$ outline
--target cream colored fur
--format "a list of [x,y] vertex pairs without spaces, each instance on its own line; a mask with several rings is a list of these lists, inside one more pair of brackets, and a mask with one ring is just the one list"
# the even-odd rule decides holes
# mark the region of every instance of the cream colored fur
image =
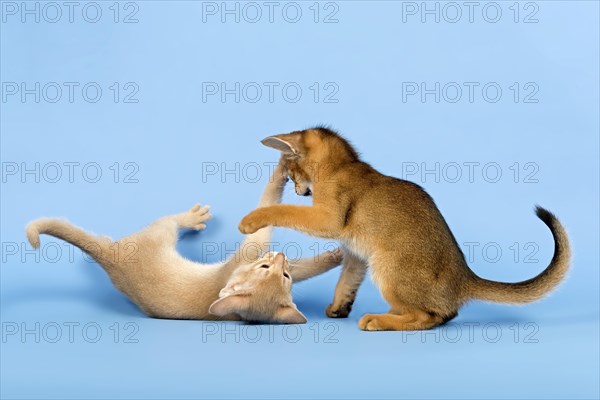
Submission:
[[[218,319],[286,323],[305,323],[306,319],[297,309],[292,299],[291,290],[292,279],[297,282],[327,271],[341,262],[342,253],[339,249],[313,257],[290,263],[282,253],[267,252],[272,230],[269,226],[247,236],[235,255],[222,263],[207,265],[191,261],[181,256],[175,249],[179,229],[186,228],[198,230],[204,229],[206,221],[210,219],[209,207],[196,205],[189,211],[161,218],[143,230],[116,242],[107,237],[95,236],[61,219],[41,219],[31,222],[26,229],[27,237],[34,248],[40,245],[39,234],[46,234],[60,238],[86,251],[105,269],[115,286],[126,295],[149,316],[159,318],[213,320]],[[259,208],[279,203],[287,174],[279,164],[270,180],[263,194]]]

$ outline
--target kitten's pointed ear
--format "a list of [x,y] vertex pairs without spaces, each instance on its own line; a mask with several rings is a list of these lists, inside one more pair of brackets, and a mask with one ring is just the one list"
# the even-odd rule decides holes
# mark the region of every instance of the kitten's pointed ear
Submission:
[[221,298],[212,303],[209,309],[209,313],[218,316],[222,316],[239,313],[241,310],[245,310],[248,306],[249,302],[248,296],[238,295],[230,295]]
[[301,135],[297,133],[293,133],[291,134],[284,134],[271,136],[264,139],[260,142],[265,146],[273,148],[282,152],[286,154],[299,154],[301,150]]
[[287,324],[305,324],[307,321],[306,317],[293,305],[291,306],[284,306],[280,307],[275,316],[275,321],[280,323]]

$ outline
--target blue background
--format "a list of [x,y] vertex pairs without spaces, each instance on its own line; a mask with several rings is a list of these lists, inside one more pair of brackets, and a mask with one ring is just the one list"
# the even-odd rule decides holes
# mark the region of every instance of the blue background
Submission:
[[[503,15],[496,24],[483,20],[480,5],[471,24],[466,14],[456,23],[404,14],[402,2],[337,1],[333,6],[320,3],[319,22],[314,23],[313,2],[298,2],[303,14],[297,24],[284,21],[281,2],[270,24],[264,5],[262,19],[255,23],[209,15],[203,23],[202,2],[139,1],[135,23],[122,23],[124,15],[136,9],[120,2],[119,23],[113,22],[112,2],[100,2],[103,17],[95,24],[81,19],[81,2],[70,24],[65,14],[57,24],[3,14],[1,33],[1,82],[37,82],[97,82],[104,90],[97,103],[86,102],[78,91],[71,104],[65,95],[56,103],[9,95],[1,103],[1,155],[4,172],[16,163],[31,168],[71,162],[98,163],[104,175],[96,184],[84,180],[79,167],[70,183],[65,166],[57,183],[51,170],[36,183],[34,175],[3,175],[1,201],[1,316],[4,334],[9,327],[63,326],[63,336],[54,344],[49,329],[37,344],[35,335],[7,335],[1,344],[1,398],[283,398],[599,398],[598,114],[599,104],[598,2],[592,1],[537,1],[531,7],[519,2],[519,23],[514,23],[513,2],[499,2]],[[553,243],[550,233],[531,211],[538,202],[558,215],[570,233],[575,257],[569,279],[547,300],[521,307],[474,302],[463,308],[453,324],[428,333],[360,332],[356,322],[365,312],[385,312],[388,308],[369,278],[363,284],[349,319],[328,321],[323,312],[331,300],[339,269],[294,287],[295,301],[310,321],[299,330],[149,319],[115,289],[101,269],[55,239],[42,237],[47,255],[29,253],[22,230],[28,221],[43,216],[62,216],[89,230],[116,238],[136,231],[158,217],[186,209],[196,202],[212,205],[215,218],[202,234],[185,236],[179,246],[182,253],[198,261],[215,262],[243,238],[236,229],[240,218],[254,207],[267,179],[265,166],[256,182],[254,166],[276,161],[278,155],[258,142],[264,137],[323,123],[329,124],[344,133],[379,171],[418,182],[433,196],[466,253],[468,241],[479,243],[470,265],[476,273],[490,279],[513,281],[528,279],[543,270],[551,258]],[[459,102],[402,96],[403,82],[433,83],[495,82],[504,90],[498,102],[487,102],[477,89],[472,103],[465,92]],[[304,90],[298,102],[286,101],[277,89],[272,103],[265,92],[258,102],[202,95],[202,82],[234,83],[295,82]],[[406,175],[409,166],[448,167],[467,162],[480,162],[471,183],[465,173],[454,183],[453,175]],[[305,257],[325,243],[287,230],[276,230],[274,241],[301,248]],[[102,337],[91,344],[80,331],[87,322],[102,327]],[[482,173],[481,166],[496,162],[503,174],[497,182]],[[137,103],[122,102],[127,82],[138,84]],[[536,103],[523,102],[528,81],[537,85]],[[127,322],[137,323],[136,344],[124,339]],[[215,164],[240,173],[202,176]],[[67,322],[80,323],[71,344],[67,337]],[[121,96],[115,104],[109,86],[119,81]],[[307,203],[287,188],[285,202]],[[522,91],[516,103],[509,87],[518,81]],[[218,253],[206,251],[205,242],[225,246]],[[537,23],[522,23],[537,5]],[[337,23],[323,23],[324,16],[336,10]],[[338,85],[333,104],[322,97]],[[316,81],[321,89],[317,103],[310,88]],[[511,247],[516,241],[521,251],[515,260]],[[133,169],[137,183],[124,182]],[[114,341],[113,323],[118,323],[120,336]],[[499,247],[503,255],[496,261],[493,249]],[[533,183],[524,178],[535,169]],[[518,161],[519,177],[510,167]],[[263,334],[256,343],[250,343],[257,332]],[[120,172],[115,184],[114,162]]]

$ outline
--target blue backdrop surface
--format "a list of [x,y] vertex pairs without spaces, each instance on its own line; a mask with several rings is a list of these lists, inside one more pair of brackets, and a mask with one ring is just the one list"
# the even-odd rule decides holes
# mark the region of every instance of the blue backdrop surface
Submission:
[[[1,1],[0,45],[2,190],[1,195],[1,398],[599,398],[599,9],[597,1],[403,2],[386,1],[282,2],[109,1],[58,3]],[[310,323],[286,327],[149,319],[113,287],[100,267],[58,239],[43,237],[41,250],[36,252],[26,243],[23,230],[28,221],[43,216],[65,217],[86,229],[116,238],[134,232],[160,216],[185,210],[196,202],[212,205],[214,218],[203,233],[183,237],[178,249],[192,259],[210,263],[226,257],[242,238],[236,225],[257,202],[277,153],[260,145],[261,138],[324,123],[338,129],[356,145],[364,159],[382,172],[419,183],[435,198],[474,270],[488,279],[511,281],[527,279],[542,271],[552,258],[553,242],[549,231],[531,212],[536,203],[556,213],[570,233],[575,257],[569,278],[549,299],[523,307],[470,303],[452,323],[429,332],[360,332],[356,322],[365,312],[386,312],[387,306],[369,278],[362,286],[349,319],[331,320],[324,316],[339,275],[339,268],[295,287],[293,296]],[[292,257],[312,255],[332,244],[277,228],[274,247]],[[308,205],[288,186],[284,201]]]

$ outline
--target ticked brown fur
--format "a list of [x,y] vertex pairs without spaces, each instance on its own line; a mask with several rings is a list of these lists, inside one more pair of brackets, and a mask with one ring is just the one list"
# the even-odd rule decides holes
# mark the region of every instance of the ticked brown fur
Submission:
[[391,308],[387,314],[366,314],[359,320],[359,327],[364,330],[413,330],[428,329],[454,318],[462,305],[472,299],[509,303],[526,303],[539,299],[559,284],[569,268],[570,252],[567,234],[557,218],[545,209],[537,206],[536,213],[552,232],[555,242],[555,252],[550,265],[536,277],[523,282],[511,283],[495,282],[480,278],[470,270],[456,240],[431,197],[419,186],[411,182],[384,175],[360,159],[353,147],[337,133],[325,128],[317,128],[268,137],[262,143],[281,151],[289,174],[299,195],[313,195],[313,206],[284,205],[280,204],[258,209],[245,216],[239,226],[241,232],[248,234],[267,226],[289,227],[314,236],[340,240],[344,249],[343,268],[332,303],[326,310],[328,317],[346,317],[349,313],[359,287],[370,264],[373,279]]

